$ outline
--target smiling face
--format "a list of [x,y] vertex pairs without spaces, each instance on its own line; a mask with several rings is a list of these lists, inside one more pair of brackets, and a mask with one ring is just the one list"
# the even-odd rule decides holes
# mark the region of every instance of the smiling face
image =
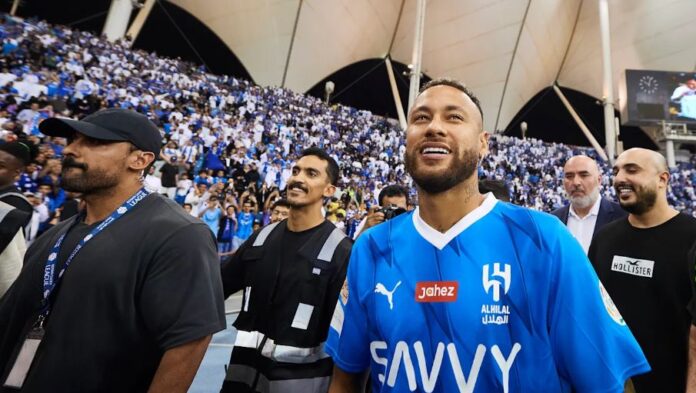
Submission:
[[656,156],[660,154],[644,149],[629,149],[619,156],[613,168],[614,179],[613,184],[619,199],[619,202],[623,209],[632,214],[641,215],[652,210],[659,198],[666,198],[666,191],[669,180],[669,173],[663,158]]
[[446,191],[474,176],[480,159],[488,151],[488,134],[482,131],[482,117],[476,105],[467,94],[457,88],[445,85],[440,85],[429,88],[419,95],[409,115],[406,139],[405,163],[407,171],[422,191],[429,194],[438,194]]
[[288,201],[292,207],[302,207],[323,202],[323,198],[330,197],[335,193],[335,187],[330,183],[328,172],[328,162],[314,155],[308,155],[300,158],[292,169],[292,174],[287,183],[287,197]]

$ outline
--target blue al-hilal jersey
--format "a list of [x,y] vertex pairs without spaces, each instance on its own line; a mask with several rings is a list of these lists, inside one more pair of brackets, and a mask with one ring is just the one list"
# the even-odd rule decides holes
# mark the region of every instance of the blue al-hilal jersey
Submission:
[[490,193],[481,205],[444,233],[437,232],[420,218],[418,210],[392,219],[365,232],[353,246],[347,277],[347,294],[343,291],[333,318],[326,349],[340,369],[354,374],[370,368],[373,392],[524,392],[622,392],[625,381],[633,375],[649,372],[650,368],[640,348],[594,272],[581,247],[556,217],[499,202]]

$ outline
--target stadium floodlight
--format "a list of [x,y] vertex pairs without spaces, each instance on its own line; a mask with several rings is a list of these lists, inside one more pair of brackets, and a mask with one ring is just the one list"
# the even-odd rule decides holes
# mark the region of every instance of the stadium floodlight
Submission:
[[335,84],[331,81],[327,81],[325,85],[325,101],[328,105],[331,94],[334,92],[335,86]]
[[522,139],[526,139],[526,134],[528,127],[528,126],[527,122],[524,121],[520,123],[520,127]]

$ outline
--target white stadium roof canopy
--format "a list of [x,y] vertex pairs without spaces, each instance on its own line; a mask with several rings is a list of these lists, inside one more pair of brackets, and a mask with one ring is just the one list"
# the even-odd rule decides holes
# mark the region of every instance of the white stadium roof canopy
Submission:
[[[522,106],[539,91],[557,80],[560,84],[596,97],[602,97],[602,58],[597,0],[427,0],[422,63],[422,71],[432,78],[447,76],[463,80],[481,99],[487,129],[504,128]],[[408,65],[411,61],[416,9],[416,0],[169,0],[191,14],[215,32],[243,64],[257,84],[283,86],[304,93],[318,82],[345,66],[365,59],[382,58],[389,54],[395,60]],[[696,69],[696,0],[610,0],[611,41],[615,97],[625,69],[648,69],[687,71]]]

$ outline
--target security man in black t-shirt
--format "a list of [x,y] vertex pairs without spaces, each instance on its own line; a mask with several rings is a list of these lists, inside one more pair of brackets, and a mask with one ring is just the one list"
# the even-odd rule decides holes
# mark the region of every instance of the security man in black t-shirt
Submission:
[[621,206],[630,215],[606,225],[594,236],[588,255],[601,281],[643,350],[653,371],[632,378],[637,393],[680,393],[696,391],[696,332],[694,306],[693,276],[694,261],[689,258],[689,251],[696,247],[696,218],[680,213],[668,205],[667,196],[670,174],[666,161],[659,153],[645,149],[630,149],[621,154],[614,165],[614,186]]
[[161,146],[161,133],[144,115],[124,109],[106,109],[87,116],[82,121],[53,118],[45,120],[39,126],[45,135],[66,137],[69,141],[63,152],[61,185],[65,190],[81,194],[85,205],[83,212],[56,225],[38,238],[27,251],[22,272],[0,302],[0,392],[44,393],[117,392],[184,393],[188,390],[206,350],[212,334],[225,328],[224,305],[215,239],[205,224],[187,214],[171,200],[143,188],[142,173],[150,166]]
[[225,298],[243,289],[242,309],[234,324],[238,331],[222,392],[313,393],[324,393],[328,390],[333,363],[323,349],[331,318],[344,280],[352,242],[345,234],[322,216],[323,199],[334,195],[339,171],[335,160],[321,149],[311,148],[304,151],[292,170],[292,176],[288,181],[287,194],[290,210],[288,219],[270,225],[253,234],[223,266],[222,273]]

